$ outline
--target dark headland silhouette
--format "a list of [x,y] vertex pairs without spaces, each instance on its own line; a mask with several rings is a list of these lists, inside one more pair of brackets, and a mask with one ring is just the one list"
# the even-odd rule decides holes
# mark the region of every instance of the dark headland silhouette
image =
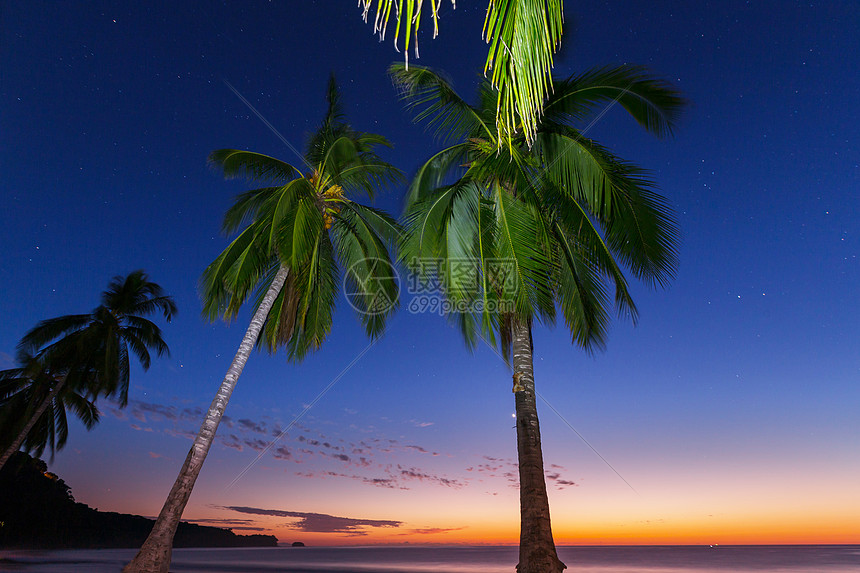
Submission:
[[[58,549],[63,548],[132,548],[141,546],[152,527],[153,520],[133,515],[98,511],[74,500],[69,486],[61,479],[48,471],[45,462],[18,451],[0,471],[0,548]],[[173,547],[277,547],[277,537],[270,535],[238,535],[227,529],[184,523],[179,524]]]

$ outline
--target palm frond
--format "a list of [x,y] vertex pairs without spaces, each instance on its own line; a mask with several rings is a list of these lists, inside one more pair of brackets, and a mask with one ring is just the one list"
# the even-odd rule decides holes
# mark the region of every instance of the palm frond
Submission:
[[289,360],[299,362],[309,353],[316,350],[320,347],[331,330],[332,318],[336,299],[338,270],[330,241],[325,236],[317,242],[308,260],[299,270],[293,269],[297,276],[296,280],[300,295],[297,314],[299,318],[296,331],[290,340],[287,348]]
[[296,211],[300,206],[317,201],[316,191],[307,178],[300,178],[289,182],[271,196],[263,211],[256,216],[257,225],[265,224],[268,228],[268,242],[263,247],[267,252],[280,253],[286,256],[293,251],[293,240],[292,231],[295,221]]
[[333,74],[330,76],[326,95],[327,111],[321,124],[309,138],[306,148],[306,160],[313,165],[317,165],[321,163],[327,149],[338,136],[348,130],[343,111],[342,99]]
[[547,120],[562,123],[580,122],[592,115],[600,108],[601,113],[616,103],[625,109],[634,120],[650,132],[660,137],[670,135],[676,126],[686,102],[675,87],[663,80],[651,76],[643,66],[625,66],[597,68],[555,83],[544,108],[544,115]]
[[562,32],[563,9],[561,0],[491,0],[485,20],[483,34],[490,47],[484,70],[485,75],[492,68],[491,83],[498,89],[497,112],[497,122],[500,135],[498,142],[500,148],[504,142],[510,143],[516,132],[521,131],[529,144],[534,140],[545,96],[551,89],[552,55],[560,44]]
[[367,238],[371,238],[377,243],[380,239],[388,247],[395,247],[402,236],[404,231],[400,223],[395,219],[383,211],[352,201],[348,200],[343,203],[343,209],[340,214],[341,218],[346,217],[347,212],[352,212],[359,219],[367,234]]
[[444,140],[477,137],[494,138],[494,129],[489,125],[485,124],[478,111],[463,100],[443,77],[429,68],[414,66],[408,69],[400,64],[393,64],[389,69],[389,73],[401,96],[415,113],[414,122],[419,123],[426,122],[426,128],[434,132],[436,136]]
[[225,235],[230,235],[249,224],[256,218],[267,202],[272,200],[273,196],[284,193],[292,181],[281,186],[256,189],[239,194],[235,199],[233,204],[226,212],[222,223],[221,232]]
[[[257,343],[257,347],[264,347],[272,353],[287,345],[295,332],[296,325],[298,320],[298,308],[300,293],[296,284],[296,274],[290,272],[267,317],[263,332]],[[260,283],[255,297],[254,306],[259,307],[263,297],[270,287],[279,268],[274,264],[271,269]]]
[[471,144],[467,142],[453,145],[434,154],[421,166],[413,178],[407,191],[406,204],[410,205],[424,198],[447,182],[447,178],[458,171],[464,171],[470,161],[470,154]]
[[40,322],[23,336],[18,345],[18,350],[28,353],[34,353],[52,341],[86,327],[89,323],[91,319],[91,315],[87,314],[79,314],[77,315],[68,315],[44,320]]
[[315,251],[324,231],[324,217],[314,201],[310,199],[303,199],[297,203],[292,222],[292,239],[291,243],[292,249],[289,253],[281,253],[281,257],[289,257],[284,260],[289,261],[289,267],[294,269],[306,263]]
[[[518,131],[523,131],[529,143],[533,139],[543,102],[551,81],[552,55],[560,44],[562,32],[563,8],[561,0],[490,0],[482,33],[489,46],[484,73],[492,69],[491,82],[498,90],[496,122],[503,137],[493,141],[499,148]],[[373,29],[384,40],[390,18],[394,15],[396,22],[394,37],[396,50],[403,31],[404,62],[403,69],[408,70],[408,47],[413,44],[418,58],[418,30],[420,26],[423,0],[378,0]],[[434,38],[438,32],[438,11],[442,0],[430,0],[429,7],[434,23]],[[359,5],[363,5],[363,17],[366,22],[374,0],[360,0]]]
[[513,274],[514,284],[504,290],[513,292],[516,309],[514,314],[527,321],[534,313],[551,322],[554,315],[554,302],[548,278],[554,274],[554,262],[543,238],[547,235],[541,217],[527,206],[512,197],[499,186],[496,186],[494,194],[495,200],[496,228],[496,243],[500,260],[510,267],[509,271]]
[[143,370],[148,370],[151,364],[151,358],[148,347],[143,341],[148,334],[146,330],[129,327],[124,331],[124,338],[127,348],[126,354],[131,353],[137,357]]
[[554,236],[558,244],[559,256],[557,287],[557,299],[573,342],[588,351],[605,348],[609,319],[607,294],[599,272],[592,263],[589,250],[583,251],[579,234],[572,237],[557,225],[554,228]]
[[638,279],[652,286],[666,287],[675,277],[678,255],[678,244],[680,240],[680,232],[669,203],[665,198],[646,186],[638,185],[625,188],[624,200],[619,202],[615,217],[607,227],[607,239],[613,251]]
[[125,314],[125,316],[146,315],[161,313],[166,322],[170,322],[175,314],[179,311],[172,297],[166,296],[155,296],[138,302],[132,307],[131,312]]
[[403,182],[404,177],[401,171],[388,163],[371,154],[361,154],[353,163],[342,170],[339,176],[340,183],[346,193],[351,196],[360,193],[372,199],[377,191],[391,185]]
[[381,334],[385,321],[396,309],[399,303],[399,296],[397,275],[389,254],[388,246],[396,243],[401,232],[396,222],[382,212],[348,201],[335,219],[332,229],[333,246],[338,259],[344,269],[344,287],[351,306],[356,310],[359,320],[365,327],[367,335],[372,339]]
[[606,234],[606,240],[613,253],[639,279],[651,284],[666,285],[673,278],[677,257],[678,229],[667,201],[653,190],[654,184],[642,169],[616,157],[592,140],[581,136],[574,130],[561,128],[555,131],[547,131],[539,135],[536,150],[543,155],[548,166],[544,174],[563,190],[601,224]]
[[399,251],[401,260],[408,263],[412,258],[435,258],[444,259],[448,250],[444,240],[444,230],[449,223],[454,203],[459,195],[475,191],[471,187],[475,183],[464,178],[454,184],[439,188],[436,193],[428,196],[409,206],[404,218],[404,225],[405,233],[400,243]]
[[[568,269],[562,271],[571,273],[577,288],[595,288],[595,301],[602,301],[606,299],[601,277],[605,277],[615,285],[615,302],[620,314],[629,316],[635,323],[637,316],[637,310],[628,289],[627,281],[615,258],[614,252],[592,220],[592,214],[582,205],[548,182],[539,189],[543,203],[553,217],[552,233],[560,252],[560,264]],[[584,300],[581,304],[584,310],[605,306],[603,302],[590,303]],[[583,316],[584,324],[589,324],[589,316]],[[589,297],[589,292],[575,295],[581,297]],[[592,275],[596,278],[587,278]],[[587,277],[581,279],[575,277]]]
[[[394,36],[395,50],[400,51],[398,44],[402,37],[404,58],[408,66],[408,53],[411,44],[414,49],[415,57],[419,58],[418,43],[418,32],[421,21],[422,8],[424,4],[424,0],[405,0],[405,7],[404,0],[377,0],[376,4],[377,8],[373,26],[373,32],[379,35],[380,41],[384,41],[387,31],[389,21],[393,13],[396,21]],[[434,25],[433,38],[438,34],[438,12],[444,0],[429,0],[430,14]],[[369,21],[368,16],[374,4],[374,0],[359,0],[359,6],[363,7],[362,16],[365,22]],[[452,6],[456,9],[456,0],[451,0]]]
[[89,400],[77,393],[70,393],[63,398],[63,402],[66,408],[72,411],[75,415],[84,425],[88,430],[93,428],[100,420],[100,412],[95,402]]
[[263,154],[247,151],[228,149],[215,150],[209,155],[208,162],[215,169],[219,170],[227,179],[236,178],[244,178],[254,181],[260,181],[281,182],[302,176],[301,172],[292,165],[272,157]]
[[169,349],[163,338],[161,329],[153,322],[141,316],[128,316],[125,321],[126,326],[124,327],[123,332],[133,334],[146,348],[155,350],[158,356],[170,356]]
[[261,237],[268,237],[268,229],[264,224],[255,223],[246,228],[204,271],[198,284],[203,303],[203,315],[212,322],[222,316],[228,321],[234,317],[259,279],[261,273],[270,266],[274,257],[261,246]]

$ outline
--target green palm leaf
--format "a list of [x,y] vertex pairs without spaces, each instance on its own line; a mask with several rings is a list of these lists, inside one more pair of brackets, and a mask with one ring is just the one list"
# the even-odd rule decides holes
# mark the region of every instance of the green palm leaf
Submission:
[[301,175],[300,171],[288,163],[260,153],[230,149],[220,149],[212,152],[209,156],[209,162],[212,167],[222,172],[225,178],[243,178],[258,181],[269,181],[288,180]]
[[458,171],[464,171],[469,161],[470,143],[461,143],[446,148],[431,156],[419,169],[413,178],[408,188],[406,200],[408,205],[426,197],[445,183],[449,176]]
[[[563,7],[561,0],[490,0],[483,28],[483,35],[489,45],[488,54],[484,70],[485,76],[491,70],[492,85],[498,90],[494,116],[498,130],[503,136],[493,141],[499,147],[506,142],[510,145],[515,134],[522,131],[529,143],[533,140],[546,94],[550,91],[551,72],[553,63],[552,56],[560,44],[562,31]],[[408,49],[412,44],[418,57],[418,31],[421,21],[423,0],[377,0],[373,31],[384,40],[390,18],[394,15],[396,22],[394,36],[395,48],[399,50],[398,43],[402,40],[404,44],[404,69],[408,69]],[[442,0],[431,0],[428,5],[434,24],[434,38],[438,32],[438,12]],[[373,0],[362,0],[365,22],[374,4]]]
[[[653,184],[643,170],[615,156],[599,143],[584,136],[569,123],[587,120],[601,106],[617,101],[635,120],[657,135],[671,133],[684,102],[671,86],[650,76],[641,68],[630,66],[593,70],[554,84],[556,89],[546,102],[531,148],[526,136],[500,133],[503,127],[482,121],[493,114],[499,94],[486,83],[479,88],[479,107],[468,106],[439,76],[424,68],[394,70],[417,119],[451,128],[464,140],[439,152],[422,165],[411,184],[405,217],[406,236],[401,242],[401,258],[434,257],[446,260],[464,256],[479,261],[482,270],[459,279],[444,276],[445,296],[454,301],[466,301],[466,285],[481,280],[480,296],[471,302],[483,302],[494,293],[486,284],[487,253],[511,262],[519,289],[515,294],[517,320],[521,323],[536,318],[552,324],[557,302],[575,343],[592,350],[604,345],[612,303],[621,314],[636,319],[636,311],[622,267],[647,284],[665,285],[672,277],[676,263],[678,232],[667,202],[653,191]],[[471,346],[478,331],[496,330],[504,351],[515,317],[478,315],[454,317]],[[464,191],[472,185],[490,190],[492,223],[474,215],[481,201],[466,202]],[[470,129],[476,125],[486,126],[489,132],[482,138]],[[492,233],[475,249],[475,238],[490,229]],[[473,118],[473,125],[458,124],[461,117]],[[507,138],[509,144],[499,151],[498,139]],[[614,288],[614,302],[609,298],[609,288]]]
[[268,187],[248,191],[237,196],[233,204],[225,214],[222,225],[221,232],[229,236],[253,221],[269,201],[272,201],[274,196],[282,196],[287,199],[292,196],[284,186]]
[[554,315],[554,303],[548,278],[554,271],[554,262],[546,248],[546,231],[541,217],[532,209],[512,197],[499,186],[495,186],[496,234],[495,241],[499,258],[511,267],[516,286],[515,294],[516,314],[525,319],[536,314],[550,321]]
[[[303,162],[311,169],[307,174],[276,159],[256,153],[227,150],[214,151],[209,160],[228,177],[242,176],[252,180],[267,180],[275,185],[241,194],[225,216],[224,231],[240,233],[204,272],[200,282],[205,317],[231,319],[250,297],[258,307],[281,265],[289,270],[283,289],[275,298],[257,345],[271,352],[285,346],[291,360],[299,360],[321,345],[330,330],[338,283],[338,261],[345,266],[356,264],[361,273],[372,275],[371,266],[361,264],[363,258],[389,260],[387,246],[394,243],[400,230],[390,216],[351,201],[351,194],[364,194],[370,197],[380,188],[400,180],[400,172],[380,157],[376,151],[391,144],[380,135],[355,131],[346,122],[337,83],[331,77],[326,98],[328,108],[322,123],[309,138]],[[360,319],[371,336],[380,335],[388,312],[378,316],[360,312]],[[381,281],[382,293],[397,295],[394,283]]]
[[[267,236],[265,225],[255,224],[246,228],[230,244],[204,271],[199,282],[199,288],[204,304],[202,313],[212,321],[223,315],[226,320],[230,320],[236,315],[248,292],[257,281],[262,261],[267,261],[271,258],[260,246],[261,237]],[[251,273],[243,275],[236,269],[242,267],[242,261],[252,258],[256,263],[243,267]]]
[[670,136],[686,103],[675,88],[669,83],[649,75],[646,68],[640,66],[598,67],[568,79],[554,82],[553,89],[544,106],[545,121],[565,124],[581,121],[592,115],[599,108],[603,111],[616,102],[627,111],[634,120],[656,136]]
[[331,329],[333,312],[336,298],[338,270],[330,241],[326,237],[317,243],[307,262],[298,271],[296,280],[300,294],[297,314],[300,319],[295,333],[290,340],[287,348],[289,360],[300,361],[309,353],[316,350],[321,346]]
[[485,75],[492,68],[491,82],[498,89],[497,112],[497,122],[500,135],[499,142],[507,141],[509,145],[517,132],[521,131],[528,143],[534,140],[546,94],[550,91],[551,73],[553,62],[552,55],[560,44],[561,39],[563,11],[561,0],[491,0],[484,26],[484,35],[491,46],[484,70]]
[[408,106],[416,112],[414,119],[415,123],[426,122],[426,127],[443,139],[458,139],[468,137],[492,137],[494,132],[491,125],[486,124],[477,111],[465,102],[439,74],[427,68],[416,66],[407,68],[400,64],[393,64],[389,69],[389,73],[402,98],[408,102]]

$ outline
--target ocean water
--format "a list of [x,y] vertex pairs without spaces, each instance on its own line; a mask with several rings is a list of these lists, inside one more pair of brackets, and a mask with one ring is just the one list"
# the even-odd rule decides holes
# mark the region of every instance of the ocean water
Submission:
[[[517,547],[361,547],[339,548],[310,547],[300,548],[282,547],[278,548],[212,549],[176,549],[173,554],[172,573],[374,573],[514,573],[517,560]],[[558,547],[559,556],[573,573],[860,573],[860,545],[842,546],[721,546],[713,548],[702,546],[604,547]],[[0,571],[36,573],[116,573],[133,557],[135,550],[10,551],[0,550]]]

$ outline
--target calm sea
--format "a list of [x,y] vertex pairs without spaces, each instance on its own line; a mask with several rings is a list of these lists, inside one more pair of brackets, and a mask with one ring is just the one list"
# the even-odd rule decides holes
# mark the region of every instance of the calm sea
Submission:
[[[260,549],[175,549],[171,572],[254,573],[274,572],[285,573],[514,573],[518,550],[514,547],[399,547],[300,548],[283,547]],[[646,547],[559,547],[558,554],[568,567],[567,572],[593,573],[860,573],[860,545],[846,546],[721,546],[714,548],[694,546]],[[4,551],[0,550],[0,571],[16,571],[32,573],[117,573],[133,556],[135,550]]]

